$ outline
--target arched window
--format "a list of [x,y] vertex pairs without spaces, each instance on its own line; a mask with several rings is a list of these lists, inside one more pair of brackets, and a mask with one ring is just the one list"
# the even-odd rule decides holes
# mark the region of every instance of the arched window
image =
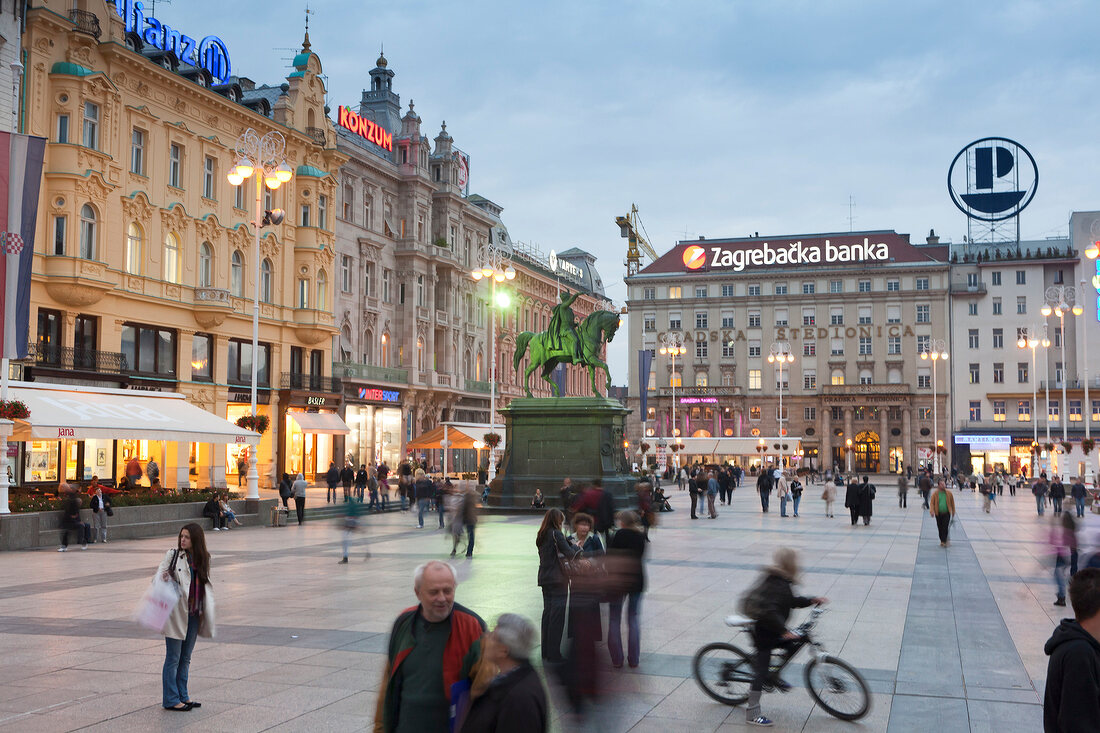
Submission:
[[344,362],[348,362],[352,361],[352,354],[347,350],[351,348],[351,334],[349,326],[344,325],[341,330],[340,349],[340,361]]
[[212,287],[213,279],[213,249],[209,242],[204,242],[200,245],[199,254],[198,283],[200,287]]
[[95,209],[89,204],[85,204],[81,210],[80,243],[80,257],[83,259],[92,260],[96,260],[97,242],[97,218]]
[[304,278],[298,280],[298,302],[297,307],[301,309],[309,308],[309,280]]
[[380,366],[384,367],[389,366],[390,362],[389,358],[390,352],[389,334],[385,331],[381,337],[381,362]]
[[142,275],[143,247],[143,231],[140,225],[133,221],[128,227],[126,243],[125,264],[125,269],[128,274],[137,275]]
[[841,386],[845,384],[845,375],[843,369],[834,369],[831,373],[831,384],[834,386]]
[[424,351],[424,342],[423,338],[418,337],[416,345],[416,358],[417,370],[421,372],[425,370]]
[[265,258],[261,264],[261,280],[260,284],[261,288],[260,298],[264,303],[272,303],[272,281],[273,267],[270,259]]
[[231,257],[231,292],[233,296],[239,297],[243,297],[243,291],[244,285],[243,281],[244,263],[243,256],[239,250],[235,250]]
[[172,283],[180,283],[180,240],[177,234],[173,232],[169,232],[165,239],[164,264],[164,281]]
[[367,330],[364,335],[363,348],[363,355],[364,363],[368,365],[373,365],[373,331]]
[[471,355],[468,350],[464,353],[463,364],[463,374],[465,379],[471,379]]
[[708,374],[705,372],[697,372],[695,376],[695,386],[703,387],[708,386]]
[[673,371],[670,376],[670,387],[682,387],[682,378],[680,372],[676,371]]
[[476,358],[476,366],[475,381],[484,381],[483,376],[483,356],[481,351],[479,351]]
[[316,282],[316,297],[314,306],[316,310],[327,310],[327,278],[325,272],[322,270],[318,272]]
[[873,383],[873,374],[871,370],[867,369],[861,369],[859,375],[859,384],[864,385],[868,385]]

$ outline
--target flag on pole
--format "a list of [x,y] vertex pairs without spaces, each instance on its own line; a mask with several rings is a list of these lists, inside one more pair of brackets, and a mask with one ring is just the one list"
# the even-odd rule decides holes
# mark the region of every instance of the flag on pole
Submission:
[[44,138],[0,131],[0,242],[2,249],[0,256],[0,279],[4,284],[4,316],[0,324],[0,341],[3,358],[13,359],[26,358],[28,349],[30,292],[35,232],[45,146]]
[[653,358],[653,352],[649,349],[640,349],[638,353],[638,385],[640,400],[640,412],[642,421],[646,422],[648,390],[649,380]]

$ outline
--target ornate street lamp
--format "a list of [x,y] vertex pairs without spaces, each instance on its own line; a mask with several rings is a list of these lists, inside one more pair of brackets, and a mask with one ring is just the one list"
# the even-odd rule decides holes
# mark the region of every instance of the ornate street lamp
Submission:
[[1065,314],[1069,312],[1076,316],[1080,316],[1083,312],[1083,308],[1077,301],[1077,290],[1074,286],[1056,285],[1047,288],[1045,292],[1045,301],[1039,312],[1046,318],[1052,314],[1059,318],[1059,323],[1062,358],[1062,404],[1060,414],[1063,430],[1063,443],[1068,443],[1068,412],[1067,387],[1068,365],[1066,361],[1066,334],[1064,326]]
[[[490,432],[495,432],[496,412],[496,351],[494,306],[507,307],[510,301],[506,290],[497,295],[497,284],[515,279],[516,272],[509,262],[509,256],[499,249],[491,245],[488,248],[488,257],[482,267],[471,271],[472,278],[476,281],[486,279],[490,284],[490,300],[488,308],[489,322],[489,337],[491,354],[490,375]],[[496,475],[496,463],[495,459],[496,445],[491,445],[489,451],[489,464],[487,474],[490,484]]]
[[795,358],[791,351],[789,342],[776,342],[771,344],[768,362],[777,365],[778,375],[778,386],[779,409],[778,416],[779,434],[781,445],[779,449],[778,464],[781,470],[784,468],[782,441],[785,437],[783,425],[783,364],[793,364]]
[[[251,369],[251,415],[255,419],[257,411],[258,328],[260,284],[260,229],[269,224],[279,225],[285,219],[285,213],[280,209],[264,211],[261,204],[263,185],[273,190],[290,181],[294,173],[285,159],[285,139],[281,133],[272,130],[262,136],[250,127],[236,141],[237,162],[227,175],[227,179],[232,186],[241,186],[246,179],[255,178],[254,238],[254,284]],[[249,466],[247,478],[247,499],[258,499],[257,449],[254,445],[249,452]]]
[[944,339],[931,339],[929,345],[930,351],[922,350],[920,356],[922,360],[932,360],[933,409],[934,456],[933,461],[933,472],[938,476],[940,472],[940,455],[938,433],[938,409],[937,386],[937,361],[945,361],[950,357],[946,349],[946,343]]
[[[1046,329],[1044,324],[1042,331],[1037,327],[1031,326],[1023,330],[1017,342],[1018,349],[1030,349],[1032,365],[1030,379],[1033,386],[1032,414],[1033,432],[1033,444],[1037,446],[1038,427],[1037,418],[1036,358],[1035,353],[1037,347],[1041,346],[1045,348],[1050,347],[1050,342],[1045,335]],[[1047,385],[1047,442],[1049,442],[1049,383]],[[1036,451],[1032,451],[1031,477],[1035,476]]]
[[[678,334],[674,336],[670,336],[666,344],[659,348],[659,354],[670,356],[673,377],[670,379],[672,391],[672,409],[671,413],[672,425],[671,431],[673,440],[679,445],[682,445],[682,438],[677,434],[678,426],[676,420],[676,376],[677,374],[675,365],[677,356],[683,356],[687,350],[680,338]],[[679,467],[679,461],[677,458],[675,466]]]

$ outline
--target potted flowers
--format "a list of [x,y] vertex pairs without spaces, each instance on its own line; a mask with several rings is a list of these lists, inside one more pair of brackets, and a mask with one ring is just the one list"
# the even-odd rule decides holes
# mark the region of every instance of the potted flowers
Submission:
[[497,433],[492,432],[484,434],[483,439],[485,444],[494,449],[498,446],[501,441],[501,436]]
[[1085,455],[1088,455],[1095,446],[1095,441],[1090,438],[1086,438],[1081,441],[1082,452],[1083,451]]
[[6,400],[0,402],[0,418],[10,420],[24,420],[28,418],[30,413],[25,403],[19,400]]
[[262,435],[269,427],[270,421],[267,415],[259,414],[255,416],[251,415],[244,415],[236,420],[236,425],[244,429],[253,431]]
[[1070,453],[1072,449],[1072,443],[1068,441],[1064,441],[1060,443],[1064,454]]

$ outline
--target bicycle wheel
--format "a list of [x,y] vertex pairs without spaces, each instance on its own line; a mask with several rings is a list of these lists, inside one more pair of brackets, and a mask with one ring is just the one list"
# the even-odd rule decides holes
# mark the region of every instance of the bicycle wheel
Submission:
[[871,703],[870,693],[865,681],[856,669],[844,661],[832,656],[822,655],[810,661],[803,670],[806,686],[812,698],[829,714],[841,720],[852,721],[862,718],[869,712]]
[[723,643],[712,643],[701,648],[696,654],[693,660],[693,673],[697,682],[706,694],[716,701],[736,707],[748,700],[749,690],[753,677],[751,656],[734,645]]

